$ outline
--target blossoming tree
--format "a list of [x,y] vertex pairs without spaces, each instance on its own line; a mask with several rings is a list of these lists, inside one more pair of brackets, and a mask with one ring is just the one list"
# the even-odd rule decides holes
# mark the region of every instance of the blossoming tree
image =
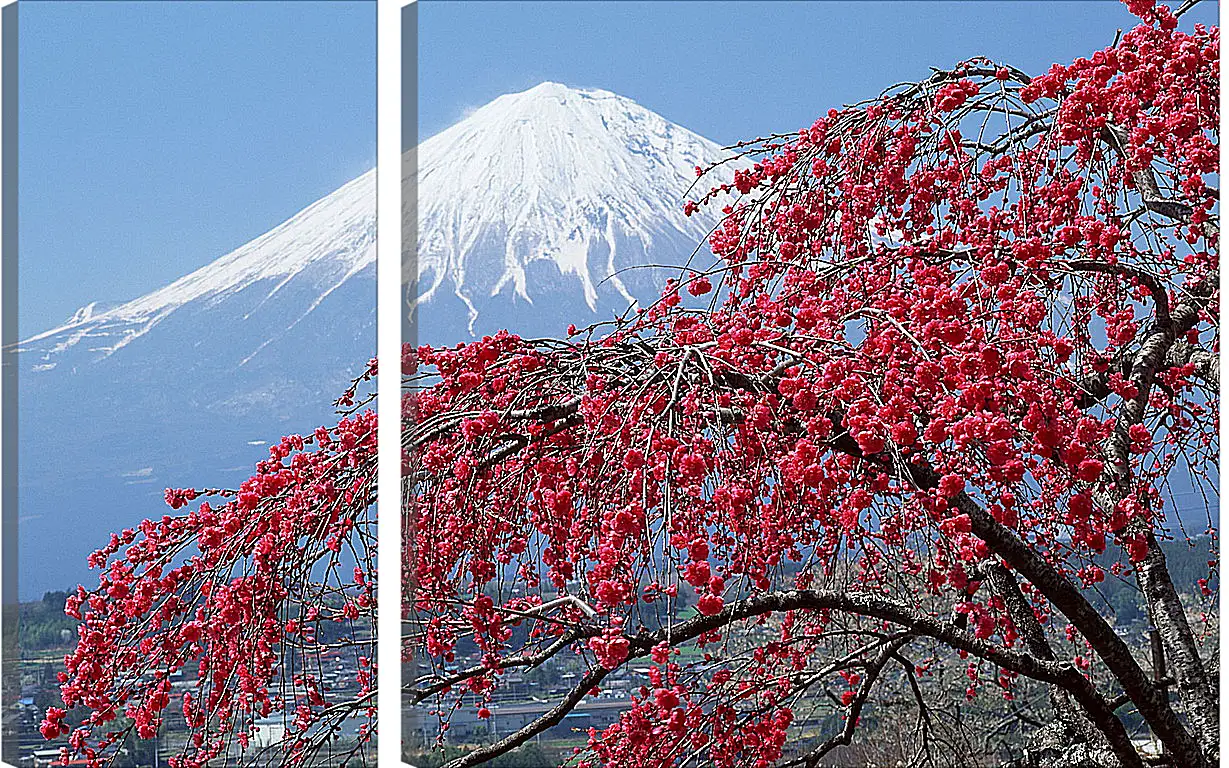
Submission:
[[[724,221],[711,235],[712,267],[691,264],[653,306],[559,340],[525,340],[506,332],[456,349],[417,349],[406,362],[406,658],[419,663],[406,685],[407,701],[445,729],[460,707],[488,718],[507,675],[565,658],[582,669],[573,686],[534,721],[454,760],[450,766],[479,765],[549,730],[630,665],[648,670],[617,722],[591,734],[574,759],[577,766],[815,766],[853,744],[898,693],[913,704],[917,721],[892,736],[910,745],[914,764],[955,762],[950,702],[927,685],[943,669],[961,671],[960,703],[1043,691],[1037,730],[1050,734],[1054,765],[1145,765],[1132,733],[1137,720],[1153,733],[1174,766],[1213,766],[1219,757],[1216,665],[1202,647],[1217,574],[1214,520],[1207,510],[1176,509],[1173,494],[1187,488],[1216,492],[1218,388],[1218,29],[1179,30],[1176,13],[1146,0],[1128,0],[1141,23],[1104,50],[1036,76],[979,57],[822,117],[806,130],[745,144],[735,180],[687,206],[724,206]],[[1093,591],[1109,578],[1138,588],[1167,664],[1163,678],[1118,632]],[[1212,535],[1203,608],[1180,596],[1197,585],[1173,583],[1162,542],[1192,527]]]
[[375,718],[375,538],[376,416],[358,391],[375,376],[375,362],[338,402],[344,414],[335,426],[283,438],[238,490],[168,489],[165,500],[176,512],[123,531],[90,558],[101,573],[96,589],[79,588],[67,600],[66,613],[81,621],[78,643],[60,675],[64,707],[50,707],[40,729],[49,741],[68,737],[61,757],[84,759],[92,766],[110,765],[131,738],[154,739],[162,733],[173,754],[171,768],[221,765],[372,765]]

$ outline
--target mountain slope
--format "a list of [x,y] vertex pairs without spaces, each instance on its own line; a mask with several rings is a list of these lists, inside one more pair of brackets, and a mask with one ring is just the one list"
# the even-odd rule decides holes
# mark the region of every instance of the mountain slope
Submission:
[[502,96],[420,145],[417,196],[417,295],[420,335],[428,341],[462,338],[513,325],[524,332],[560,334],[569,322],[584,324],[625,310],[630,302],[655,297],[665,273],[637,268],[649,264],[681,265],[704,239],[714,221],[710,215],[684,216],[683,201],[699,166],[705,168],[727,157],[720,146],[621,96],[602,90],[572,88],[548,81],[524,92]]
[[[187,485],[235,487],[267,453],[266,442],[334,420],[330,403],[375,353],[375,171],[355,179],[255,240],[164,287],[131,301],[105,308],[96,302],[81,309],[65,324],[22,341],[18,346],[20,591],[24,598],[93,578],[84,569],[85,557],[114,530],[163,513],[162,488]],[[45,566],[48,551],[60,556]]]
[[247,321],[284,291],[291,292],[303,286],[319,294],[300,312],[290,312],[285,318],[285,328],[274,328],[274,337],[258,339],[259,345],[242,358],[240,364],[246,363],[279,334],[290,330],[330,295],[354,277],[373,268],[375,255],[375,173],[372,169],[255,240],[164,287],[139,298],[99,312],[96,302],[82,308],[64,325],[33,336],[18,345],[21,352],[37,356],[38,371],[52,370],[71,349],[93,361],[110,356],[152,330],[176,311],[195,306],[216,307],[240,296],[256,302],[244,304],[240,316]]

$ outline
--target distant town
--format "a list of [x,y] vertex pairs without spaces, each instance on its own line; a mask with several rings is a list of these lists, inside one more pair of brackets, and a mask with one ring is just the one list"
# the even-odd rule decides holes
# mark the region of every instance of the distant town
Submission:
[[[63,614],[65,592],[49,592],[42,600],[21,604],[20,659],[16,669],[21,691],[14,702],[6,703],[4,716],[0,720],[3,761],[19,768],[45,768],[60,764],[63,740],[46,741],[38,729],[48,707],[62,705],[57,674],[63,670],[64,658],[75,647],[77,621]],[[168,758],[181,753],[190,735],[182,715],[183,693],[197,689],[198,680],[181,672],[172,675],[172,693],[157,739],[142,740],[130,735],[116,753],[110,765],[114,768],[165,768]],[[234,742],[224,761],[216,761],[218,768],[245,765],[280,765],[278,746],[286,735],[293,713],[280,713],[254,721],[250,740],[246,750]],[[359,693],[356,681],[358,669],[355,653],[332,649],[319,653],[322,689],[337,700],[354,700]],[[356,750],[358,728],[366,720],[354,720],[332,744],[332,753],[341,756],[335,766],[370,764],[357,757],[347,761],[343,758]],[[370,642],[370,626],[357,621],[354,628],[357,644]],[[86,760],[73,760],[68,765],[86,765]]]
[[[510,672],[502,678],[499,694],[486,704],[490,717],[479,719],[476,705],[452,711],[445,744],[434,743],[439,724],[431,700],[403,709],[403,759],[416,768],[434,768],[474,747],[495,742],[540,717],[560,700],[584,669],[581,658],[565,652],[532,670]],[[20,604],[19,659],[2,719],[3,761],[20,768],[45,768],[59,764],[61,743],[45,741],[38,729],[47,707],[61,704],[57,673],[63,669],[64,656],[74,648],[78,622],[63,613],[65,592],[48,592],[43,599]],[[588,742],[590,728],[599,731],[616,721],[648,679],[648,667],[632,665],[610,674],[596,697],[588,697],[558,724],[544,731],[521,748],[490,763],[491,768],[545,768],[562,765]],[[189,735],[181,714],[182,694],[197,687],[195,678],[181,674],[174,676],[171,703],[157,739],[143,740],[129,737],[115,755],[113,768],[164,768],[169,758],[181,752]],[[1108,579],[1097,587],[1096,601],[1147,664],[1148,620],[1131,579]],[[1207,577],[1207,540],[1200,538],[1192,543],[1170,542],[1165,547],[1176,582],[1185,588],[1182,597],[1193,617],[1200,613],[1202,598],[1193,590],[1197,579]],[[281,714],[254,722],[251,742],[245,751],[236,744],[218,768],[245,765],[278,765],[276,748],[261,752],[283,740],[290,717]],[[339,700],[354,698],[357,667],[354,655],[333,650],[322,653],[322,683]],[[840,727],[839,707],[816,707],[807,728],[816,733],[833,733]],[[356,744],[358,721],[335,742],[335,754],[348,755]],[[472,647],[457,653],[456,667],[474,665],[480,657]],[[1214,620],[1203,640],[1212,648],[1217,643],[1219,629]],[[361,643],[370,638],[370,627],[356,622],[355,631]],[[687,619],[696,609],[683,599],[676,617]],[[407,670],[407,679],[425,671]],[[358,758],[337,765],[361,764]]]

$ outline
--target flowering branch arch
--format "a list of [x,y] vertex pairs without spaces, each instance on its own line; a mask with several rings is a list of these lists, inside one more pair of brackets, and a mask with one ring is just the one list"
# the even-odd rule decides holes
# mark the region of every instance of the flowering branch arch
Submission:
[[[130,736],[151,740],[170,722],[184,738],[169,763],[174,768],[226,764],[295,766],[369,764],[375,727],[375,579],[376,415],[359,391],[376,376],[375,360],[338,401],[343,416],[335,426],[283,438],[238,489],[167,489],[166,502],[176,512],[117,534],[89,560],[101,573],[97,589],[78,588],[67,600],[66,613],[81,621],[78,644],[59,676],[65,707],[51,707],[41,727],[46,739],[68,738],[61,758],[84,758],[92,767],[111,764]],[[78,707],[88,712],[71,722]]]
[[[452,349],[406,351],[406,656],[425,668],[407,683],[407,698],[446,725],[459,706],[486,714],[507,673],[567,657],[586,670],[551,710],[503,739],[453,760],[451,766],[479,765],[559,723],[611,675],[648,659],[648,679],[615,724],[596,731],[574,758],[578,766],[815,765],[856,739],[858,723],[896,686],[914,695],[916,762],[944,763],[939,703],[928,699],[921,678],[953,663],[967,672],[967,697],[1013,696],[1035,683],[1048,693],[1046,730],[1062,742],[1057,764],[1143,766],[1123,711],[1136,711],[1178,766],[1211,766],[1219,755],[1215,672],[1169,571],[1161,542],[1184,523],[1173,508],[1174,483],[1215,490],[1218,390],[1218,138],[1218,29],[1179,30],[1174,12],[1143,0],[1127,3],[1144,22],[1105,50],[1037,77],[979,58],[826,116],[804,131],[741,145],[747,164],[728,184],[687,205],[690,212],[738,192],[709,243],[718,261],[709,269],[687,268],[652,307],[562,341],[522,339],[506,332]],[[1159,635],[1173,679],[1156,680],[1090,597],[1090,589],[1108,578],[1134,581]],[[842,727],[825,731],[810,710],[832,690]]]

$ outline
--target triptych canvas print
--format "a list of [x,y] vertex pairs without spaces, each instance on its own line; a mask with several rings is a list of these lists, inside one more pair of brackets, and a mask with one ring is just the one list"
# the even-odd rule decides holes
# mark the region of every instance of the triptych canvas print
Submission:
[[129,2],[16,0],[2,7],[0,307],[0,759],[5,765],[158,768],[404,765],[419,768],[1211,767],[1220,764],[1219,9],[1215,2],[716,2],[370,0]]

